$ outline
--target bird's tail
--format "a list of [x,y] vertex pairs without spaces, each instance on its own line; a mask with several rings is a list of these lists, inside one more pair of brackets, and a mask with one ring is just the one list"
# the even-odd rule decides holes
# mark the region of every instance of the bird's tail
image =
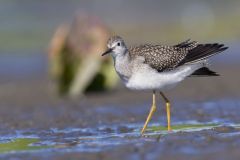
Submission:
[[215,72],[210,70],[210,69],[206,67],[201,67],[203,68],[200,68],[191,74],[190,77],[198,77],[213,76],[221,76],[219,74]]

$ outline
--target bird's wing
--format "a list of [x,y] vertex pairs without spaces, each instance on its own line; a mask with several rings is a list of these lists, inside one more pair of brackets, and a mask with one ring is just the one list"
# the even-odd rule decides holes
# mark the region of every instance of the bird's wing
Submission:
[[149,64],[150,66],[160,72],[173,69],[175,67],[183,60],[189,51],[197,45],[197,42],[191,42],[188,40],[186,41],[181,43],[173,46],[155,45],[148,44],[142,45],[135,47],[130,47],[129,49],[129,53],[131,58],[135,58],[137,56],[143,56],[145,59],[145,63]]
[[227,47],[225,47],[224,44],[212,43],[214,44],[199,44],[187,52],[186,56],[179,62],[177,66],[183,65],[184,64],[195,63],[209,58],[210,57],[222,52],[227,49],[229,48]]

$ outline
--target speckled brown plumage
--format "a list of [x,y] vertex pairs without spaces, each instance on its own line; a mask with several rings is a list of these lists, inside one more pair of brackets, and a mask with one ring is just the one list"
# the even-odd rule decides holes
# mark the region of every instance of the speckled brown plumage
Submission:
[[143,56],[145,59],[145,63],[149,64],[151,67],[160,71],[170,70],[177,66],[184,58],[190,50],[197,46],[198,43],[194,41],[190,42],[190,39],[186,41],[181,43],[173,46],[157,45],[147,44],[129,48],[129,53],[131,58],[135,58],[137,56]]
[[157,45],[147,44],[129,48],[129,54],[131,58],[135,58],[137,56],[143,56],[145,59],[145,63],[149,64],[151,67],[159,71],[159,72],[164,71],[168,71],[173,69],[179,66],[187,63],[196,62],[207,58],[218,53],[223,51],[227,49],[223,44],[213,43],[215,44],[198,44],[198,42],[188,40],[173,46],[169,46]]

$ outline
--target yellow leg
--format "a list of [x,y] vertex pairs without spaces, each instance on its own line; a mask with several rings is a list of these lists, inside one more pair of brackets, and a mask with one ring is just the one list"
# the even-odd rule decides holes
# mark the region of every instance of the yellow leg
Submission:
[[170,102],[167,98],[163,93],[164,92],[160,92],[160,94],[163,98],[166,104],[167,119],[168,127],[168,131],[171,131],[171,115],[170,106]]
[[144,125],[141,131],[141,134],[142,136],[145,131],[149,122],[151,119],[153,114],[156,110],[156,100],[154,99],[156,99],[155,95],[155,91],[153,91],[153,99],[152,106],[149,113]]

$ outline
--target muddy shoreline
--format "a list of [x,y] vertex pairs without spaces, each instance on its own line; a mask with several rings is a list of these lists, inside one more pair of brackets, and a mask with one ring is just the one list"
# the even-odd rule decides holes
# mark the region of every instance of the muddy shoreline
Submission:
[[[148,112],[151,101],[151,92],[138,92],[130,91],[120,86],[116,90],[104,93],[88,93],[85,97],[74,99],[70,99],[66,98],[62,99],[58,98],[51,87],[51,83],[46,76],[37,77],[26,80],[2,80],[0,87],[0,133],[3,144],[9,141],[13,143],[30,138],[36,138],[31,145],[35,145],[43,149],[35,150],[25,150],[8,152],[0,155],[4,159],[76,159],[190,159],[237,159],[240,155],[238,151],[240,147],[240,129],[234,125],[240,124],[240,116],[239,85],[240,77],[233,74],[237,71],[220,70],[224,76],[220,77],[195,79],[195,80],[188,79],[175,89],[166,93],[172,101],[172,125],[179,125],[197,123],[204,125],[211,123],[219,123],[218,127],[206,129],[203,128],[198,131],[184,132],[186,131],[166,134],[156,132],[155,136],[145,137],[140,137],[139,132]],[[157,100],[158,104],[158,109],[150,124],[163,127],[166,126],[166,118],[164,105],[160,95]],[[227,77],[235,77],[230,79]],[[51,148],[44,148],[46,146]]]

